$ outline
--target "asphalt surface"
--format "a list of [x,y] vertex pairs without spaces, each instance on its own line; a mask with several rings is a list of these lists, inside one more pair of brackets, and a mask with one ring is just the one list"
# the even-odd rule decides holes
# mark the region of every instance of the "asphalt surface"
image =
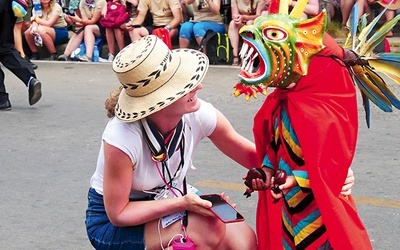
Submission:
[[[12,73],[6,70],[6,85],[13,109],[9,111],[0,112],[0,172],[0,246],[5,249],[92,249],[87,237],[84,224],[87,192],[90,178],[95,169],[102,132],[108,119],[105,112],[103,104],[111,89],[119,86],[109,64],[75,63],[38,61],[37,75],[42,82],[43,97],[35,106],[28,106],[28,90]],[[357,152],[353,166],[356,178],[356,184],[353,190],[360,216],[364,222],[369,233],[374,249],[400,249],[398,238],[400,234],[400,194],[398,190],[400,182],[399,137],[400,114],[397,109],[392,113],[385,113],[372,107],[371,128],[366,128],[363,111],[360,103],[360,133]],[[254,195],[247,199],[243,196],[244,186],[241,179],[245,174],[246,170],[224,156],[208,140],[204,140],[197,150],[194,160],[197,171],[189,173],[188,182],[194,184],[204,193],[216,193],[225,192],[238,207],[245,217],[247,222],[254,228],[256,202],[258,197]],[[260,96],[255,100],[245,101],[243,97],[233,98],[232,91],[237,79],[238,67],[211,67],[199,95],[203,99],[212,103],[226,115],[236,129],[245,136],[252,140],[252,118],[266,97]],[[392,86],[400,97],[400,86]]]

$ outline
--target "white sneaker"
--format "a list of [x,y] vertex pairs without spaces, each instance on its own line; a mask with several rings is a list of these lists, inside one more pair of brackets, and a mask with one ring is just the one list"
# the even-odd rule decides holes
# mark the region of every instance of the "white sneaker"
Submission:
[[114,55],[110,53],[108,53],[108,61],[111,62],[114,60]]

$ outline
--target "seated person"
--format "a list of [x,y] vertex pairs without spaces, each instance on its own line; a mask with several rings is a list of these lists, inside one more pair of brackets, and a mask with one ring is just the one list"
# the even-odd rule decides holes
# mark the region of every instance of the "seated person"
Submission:
[[45,46],[51,55],[50,60],[57,60],[57,51],[55,45],[63,44],[68,42],[68,35],[67,24],[65,20],[63,15],[62,8],[55,0],[41,0],[41,3],[43,15],[41,17],[33,16],[33,21],[29,29],[25,31],[25,38],[30,49],[32,53],[31,60],[38,60],[39,58],[38,50],[37,46]]
[[88,62],[92,61],[92,56],[94,49],[94,45],[96,37],[104,37],[105,29],[100,25],[99,21],[101,17],[101,12],[106,4],[106,0],[81,0],[79,6],[81,17],[76,16],[75,23],[76,27],[75,34],[71,37],[63,54],[58,57],[58,60],[63,61],[67,61],[72,53],[81,43],[84,39],[86,50],[86,54],[82,56],[77,57],[79,61]]
[[[368,15],[367,16],[368,21],[370,22],[375,18],[374,11],[372,10],[376,10],[379,14],[390,2],[390,0],[384,0],[380,1],[374,0],[367,0],[367,4],[364,7],[365,11]],[[387,22],[393,19],[395,15],[397,10],[400,9],[400,1],[398,1],[392,3],[385,12],[384,15],[385,21]],[[390,30],[386,36],[389,37],[393,37],[394,35],[392,30]]]
[[69,2],[68,9],[68,13],[65,15],[64,16],[66,21],[70,26],[74,26],[75,23],[79,21],[77,18],[81,18],[79,7],[80,0],[70,0]]
[[[120,2],[120,4],[122,4],[126,5],[126,9],[129,14],[129,19],[124,23],[117,28],[105,28],[106,38],[109,50],[108,57],[107,61],[113,61],[114,58],[116,54],[115,47],[115,41],[117,41],[118,49],[121,50],[125,47],[125,40],[124,33],[130,33],[128,32],[126,24],[131,21],[136,17],[138,13],[137,9],[139,1],[137,0],[126,0],[128,1],[112,0],[115,2]],[[102,11],[104,12],[103,16],[107,15],[106,14],[107,7]]]
[[[146,0],[140,0],[138,7],[139,15],[131,22],[127,24],[128,29],[130,29],[129,34],[132,42],[137,40],[140,38],[151,34],[154,29],[163,27],[169,31],[169,35],[171,39],[178,35],[178,30],[179,26],[182,21],[182,15],[181,6],[179,0],[162,0],[158,1]],[[149,12],[152,18],[152,24],[148,25],[146,19]]]
[[[321,11],[320,9],[320,5],[319,0],[309,0],[307,4],[301,17],[301,20],[305,20],[306,19],[317,15]],[[289,9],[292,9],[297,3],[297,1],[290,1],[289,4]],[[267,15],[268,13],[268,9],[267,9],[261,13],[263,14],[261,15]],[[266,2],[271,2],[268,0],[266,0]],[[269,6],[269,3],[268,4]]]
[[254,19],[259,16],[265,7],[265,2],[262,0],[231,0],[231,7],[232,19],[229,24],[228,33],[233,50],[233,59],[232,66],[239,66],[239,60],[238,56],[239,50],[239,29],[245,25],[251,25]]
[[364,13],[364,9],[366,5],[366,0],[341,0],[340,3],[340,10],[342,18],[341,21],[341,25],[342,29],[348,29],[346,26],[347,23],[349,19],[351,11],[353,7],[357,2],[358,6],[358,18],[360,18]]
[[220,12],[221,0],[186,0],[186,4],[193,4],[193,13],[194,17],[193,21],[188,21],[183,23],[180,30],[179,35],[179,48],[186,48],[190,45],[190,40],[195,39],[199,46],[207,30],[211,30],[218,33],[225,33],[225,27]]

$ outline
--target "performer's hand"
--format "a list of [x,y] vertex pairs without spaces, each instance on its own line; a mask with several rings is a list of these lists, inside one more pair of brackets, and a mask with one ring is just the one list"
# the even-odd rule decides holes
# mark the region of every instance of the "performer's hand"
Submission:
[[341,194],[344,195],[350,195],[351,193],[351,189],[354,185],[354,183],[355,179],[354,174],[351,168],[349,168],[347,177],[345,181],[344,186],[342,188]]
[[265,167],[259,168],[253,168],[248,171],[247,175],[241,179],[245,180],[244,184],[246,185],[246,190],[244,194],[247,198],[250,197],[252,192],[256,190],[267,190],[271,185],[271,179],[274,174],[275,174],[275,170],[269,168],[264,166]]
[[[292,176],[287,176],[286,181],[285,183],[277,187],[282,191],[278,193],[276,193],[272,190],[271,189],[271,194],[274,199],[277,200],[278,200],[288,193],[293,187],[297,185],[297,182],[294,176],[290,175]],[[273,187],[274,183],[274,176],[271,181]]]

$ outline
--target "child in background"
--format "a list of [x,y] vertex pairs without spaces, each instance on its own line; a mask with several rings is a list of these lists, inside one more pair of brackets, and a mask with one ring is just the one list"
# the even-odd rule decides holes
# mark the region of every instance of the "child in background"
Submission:
[[[125,47],[125,39],[124,34],[129,32],[127,29],[127,22],[129,22],[134,19],[137,15],[138,0],[127,0],[126,2],[122,0],[123,1],[117,0],[112,1],[117,4],[121,4],[126,5],[126,10],[127,10],[129,14],[129,18],[121,25],[117,28],[106,28],[106,38],[109,49],[108,58],[107,62],[108,61],[113,61],[115,54],[116,56],[115,45],[115,41],[117,41],[118,49],[121,50]],[[105,6],[103,10],[103,16],[107,16],[107,6]]]
[[41,0],[42,10],[43,14],[41,17],[33,16],[33,20],[29,29],[25,31],[25,37],[28,45],[32,53],[31,60],[39,60],[38,47],[44,45],[51,54],[50,60],[56,60],[57,56],[57,51],[55,46],[61,44],[68,42],[68,36],[67,23],[65,19],[63,14],[62,7],[54,0]]

